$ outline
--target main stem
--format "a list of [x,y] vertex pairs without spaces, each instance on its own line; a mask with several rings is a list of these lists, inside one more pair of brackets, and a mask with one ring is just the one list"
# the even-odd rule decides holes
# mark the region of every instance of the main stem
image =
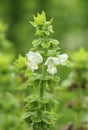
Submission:
[[[41,80],[43,81],[40,81],[40,98],[43,99],[44,93],[45,81]],[[45,66],[43,66],[42,71],[42,76],[45,76],[46,74]]]
[[[40,99],[43,99],[44,93],[45,81],[46,80],[42,81],[44,80],[40,81]],[[46,76],[46,69],[45,65],[43,65],[42,72],[42,77]],[[45,36],[44,36],[40,38],[42,38],[45,42],[47,37]],[[47,58],[42,59],[45,61],[46,59]],[[45,51],[46,53],[46,50]]]
[[76,112],[76,129],[78,130],[80,128],[81,120],[81,110],[80,112],[81,104],[81,84],[79,80],[78,87],[78,92],[77,99],[78,97],[77,101],[78,99],[79,111]]
[[76,129],[78,130],[80,127],[80,112],[77,112],[76,115],[77,115],[76,118],[77,124],[76,125]]

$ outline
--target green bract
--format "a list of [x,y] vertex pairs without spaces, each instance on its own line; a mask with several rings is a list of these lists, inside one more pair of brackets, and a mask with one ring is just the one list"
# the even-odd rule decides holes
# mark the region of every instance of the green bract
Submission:
[[46,21],[46,16],[44,10],[41,14],[37,13],[37,17],[36,18],[33,14],[34,21],[36,24],[37,25],[41,25],[45,23]]
[[44,35],[49,36],[52,32],[53,34],[52,22],[52,18],[50,21],[46,21],[46,16],[44,10],[41,14],[37,13],[37,17],[36,18],[33,14],[34,22],[30,22],[36,29],[36,35],[40,36]]

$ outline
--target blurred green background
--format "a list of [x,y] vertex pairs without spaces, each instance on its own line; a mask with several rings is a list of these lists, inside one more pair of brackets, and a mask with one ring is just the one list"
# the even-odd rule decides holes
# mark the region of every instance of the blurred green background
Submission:
[[11,40],[14,44],[16,49],[16,53],[23,53],[23,54],[28,51],[28,49],[31,45],[31,41],[33,40],[34,36],[34,31],[32,27],[29,23],[30,20],[32,20],[32,16],[38,12],[41,12],[42,10],[46,11],[48,19],[49,18],[54,17],[54,22],[53,22],[55,34],[54,33],[54,38],[58,39],[60,42],[61,43],[60,46],[64,49],[70,51],[68,50],[73,50],[78,48],[81,46],[88,48],[88,24],[88,0],[0,0],[0,19],[4,21],[4,22],[8,24],[9,28],[7,32],[7,36],[9,40]]
[[[33,13],[35,16],[37,12],[41,12],[43,9],[46,13],[48,18],[49,19],[53,17],[54,18],[53,23],[55,33],[51,36],[60,41],[60,46],[62,51],[65,52],[71,52],[76,50],[80,48],[81,47],[88,49],[88,0],[0,0],[0,18],[4,23],[8,25],[8,29],[6,32],[6,39],[8,39],[8,41],[4,41],[1,43],[6,43],[9,41],[14,45],[9,48],[9,47],[3,51],[2,47],[1,49],[0,47],[0,53],[4,54],[0,56],[0,62],[1,65],[0,70],[0,74],[2,77],[2,79],[0,79],[0,90],[1,90],[0,94],[0,98],[2,102],[0,102],[0,105],[3,106],[1,112],[0,125],[1,123],[2,125],[0,128],[0,130],[16,130],[20,129],[23,130],[26,128],[21,128],[21,126],[19,125],[23,124],[19,122],[21,113],[19,111],[23,108],[20,105],[20,100],[24,101],[20,95],[19,97],[19,93],[15,94],[14,93],[16,92],[12,91],[12,92],[14,96],[12,98],[8,93],[10,90],[10,88],[13,89],[15,85],[16,88],[15,82],[13,86],[10,80],[12,80],[9,75],[10,75],[11,67],[8,67],[14,62],[12,61],[16,55],[17,57],[19,53],[20,54],[24,54],[28,52],[31,46],[31,43],[34,38],[34,34],[35,32],[34,28],[30,25],[29,21],[33,21]],[[60,129],[61,125],[61,124],[65,124],[69,121],[73,121],[74,119],[74,114],[72,110],[68,110],[64,104],[68,99],[72,98],[74,94],[72,93],[59,92],[59,94],[57,94],[58,100],[61,101],[60,106],[61,107],[57,109],[59,114],[61,111],[62,117],[58,122],[56,129]],[[60,73],[61,80],[62,80],[66,79],[68,74],[69,74],[69,70],[66,68],[60,68],[59,75]],[[14,57],[9,61],[9,55]],[[2,65],[6,64],[6,66],[5,67]],[[12,79],[14,75],[11,75]],[[3,88],[5,88],[4,90],[3,92]],[[2,97],[4,94],[4,98]],[[7,65],[6,63],[8,63],[8,66]],[[9,100],[12,99],[11,101]],[[69,112],[69,117],[68,115]],[[14,124],[15,126],[12,125]]]

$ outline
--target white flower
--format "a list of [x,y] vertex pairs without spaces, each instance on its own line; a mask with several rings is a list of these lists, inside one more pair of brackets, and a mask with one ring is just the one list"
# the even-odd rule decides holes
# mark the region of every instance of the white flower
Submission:
[[30,51],[25,55],[27,56],[27,60],[26,65],[30,68],[31,68],[32,71],[36,70],[37,68],[38,70],[38,64],[41,63],[42,63],[43,59],[41,55],[39,54],[41,53]]
[[58,72],[57,71],[57,70],[56,66],[59,65],[66,65],[68,57],[68,55],[64,53],[65,54],[58,55],[58,57],[50,57],[46,60],[45,65],[49,66],[48,67],[47,71],[48,71],[49,74],[53,75]]
[[60,65],[66,65],[68,57],[69,56],[65,53],[63,54],[58,55],[58,61]]
[[58,65],[59,64],[58,59],[57,57],[50,57],[46,60],[45,65],[49,66],[48,67],[48,69],[47,70],[49,74],[53,75],[58,72],[57,71],[56,65]]

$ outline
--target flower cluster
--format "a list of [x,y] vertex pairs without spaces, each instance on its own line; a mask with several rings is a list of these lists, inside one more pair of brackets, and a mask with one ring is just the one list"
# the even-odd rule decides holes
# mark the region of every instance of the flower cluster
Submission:
[[[57,69],[56,66],[59,65],[66,65],[67,63],[68,55],[66,54],[61,54],[56,57],[48,57],[45,63],[45,65],[49,66],[48,67],[47,72],[52,75],[55,75],[53,74],[57,73]],[[27,56],[27,60],[26,64],[28,67],[29,68],[33,71],[38,69],[38,64],[41,63],[42,63],[43,59],[43,57],[39,54],[41,53],[30,51],[25,55]]]

